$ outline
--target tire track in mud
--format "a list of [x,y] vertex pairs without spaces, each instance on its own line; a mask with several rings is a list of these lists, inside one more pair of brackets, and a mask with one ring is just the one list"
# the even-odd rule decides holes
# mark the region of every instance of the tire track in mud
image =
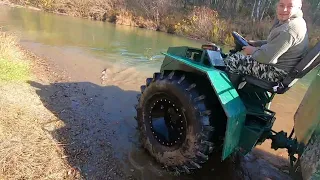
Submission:
[[[44,57],[50,57],[47,59],[50,64],[56,64],[58,68],[57,72],[62,71],[66,72],[68,79],[63,79],[47,85],[33,83],[32,85],[38,89],[37,92],[46,106],[48,110],[52,111],[65,125],[59,129],[55,130],[56,138],[65,145],[68,163],[75,168],[79,169],[82,175],[86,179],[153,179],[157,180],[166,179],[207,179],[211,178],[220,179],[251,179],[255,177],[262,179],[266,177],[280,177],[285,180],[287,176],[276,168],[274,168],[258,158],[240,158],[237,163],[230,161],[220,164],[215,161],[218,157],[211,158],[214,162],[210,163],[194,175],[177,177],[172,176],[162,170],[145,151],[140,148],[136,126],[134,105],[136,104],[136,95],[141,84],[144,84],[147,72],[139,72],[132,68],[113,66],[103,61],[86,56],[69,53],[60,53],[55,47],[53,50],[48,47],[42,47],[32,46],[32,49],[39,52]],[[102,73],[106,68],[106,75],[102,82]],[[58,61],[56,55],[59,54]]]

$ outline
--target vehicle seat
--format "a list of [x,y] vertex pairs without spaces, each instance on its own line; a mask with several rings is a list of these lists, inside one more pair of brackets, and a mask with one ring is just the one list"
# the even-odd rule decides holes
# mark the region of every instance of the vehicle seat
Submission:
[[242,77],[242,84],[249,83],[255,85],[268,91],[272,93],[283,94],[291,88],[299,79],[303,77],[309,72],[315,68],[320,64],[320,42],[318,42],[305,56],[297,65],[291,72],[289,72],[288,76],[284,78],[281,82],[272,82],[264,80],[248,75]]

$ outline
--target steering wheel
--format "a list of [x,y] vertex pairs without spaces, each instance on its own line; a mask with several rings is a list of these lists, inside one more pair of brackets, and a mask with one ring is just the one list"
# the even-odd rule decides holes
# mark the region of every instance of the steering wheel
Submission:
[[249,44],[246,39],[241,36],[241,35],[234,31],[233,33],[232,31],[232,36],[234,37],[235,45],[236,45],[235,47],[235,51],[239,51],[239,52],[243,50],[241,49],[245,46],[249,46]]

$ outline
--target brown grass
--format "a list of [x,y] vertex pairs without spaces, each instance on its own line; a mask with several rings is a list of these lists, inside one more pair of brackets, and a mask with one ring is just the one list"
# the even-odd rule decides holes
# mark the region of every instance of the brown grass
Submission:
[[[45,129],[49,125],[58,128],[64,125],[49,111],[45,108],[35,91],[36,90],[24,81],[19,81],[19,79],[0,81],[0,179],[74,179],[74,172],[65,161],[63,152],[61,146],[53,139],[51,134]],[[0,35],[0,58],[2,62],[13,64],[25,62],[24,66],[31,66],[32,62],[24,58],[28,57],[20,50],[17,44],[17,38],[2,32]],[[24,68],[18,69],[10,68],[8,69],[2,69],[6,76],[13,74],[11,71],[15,73],[22,73],[18,70],[24,70]],[[27,79],[37,80],[31,74]]]
[[7,85],[0,88],[1,97],[0,98],[0,152],[0,178],[7,179],[64,179],[68,178],[68,167],[62,158],[63,154],[55,141],[51,137],[49,133],[42,128],[45,123],[56,118],[52,114],[45,109],[33,90],[28,85],[14,84]]
[[12,34],[4,33],[6,32],[1,32],[1,26],[0,28],[0,58],[3,59],[10,59],[14,61],[21,61],[21,60],[23,57],[23,55],[16,46],[17,41],[18,41],[17,37]]

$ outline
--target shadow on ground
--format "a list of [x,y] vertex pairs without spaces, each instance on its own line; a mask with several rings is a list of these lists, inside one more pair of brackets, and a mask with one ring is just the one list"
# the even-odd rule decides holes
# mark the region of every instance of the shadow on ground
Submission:
[[[36,82],[29,82],[36,90],[46,108],[56,115],[56,117],[62,121],[64,125],[57,129],[49,129],[58,141],[65,145],[64,147],[68,162],[73,168],[77,168],[85,179],[152,179],[157,180],[166,179],[222,179],[289,179],[288,176],[268,164],[265,160],[257,158],[255,153],[236,159],[231,159],[222,163],[217,163],[221,157],[212,157],[210,162],[203,167],[200,171],[193,175],[188,176],[174,177],[162,171],[140,146],[138,142],[138,135],[136,129],[136,122],[134,118],[136,114],[134,106],[137,101],[135,96],[139,93],[135,91],[126,91],[114,86],[101,86],[88,82],[78,82],[56,83],[45,85],[40,84]],[[266,156],[277,159],[277,158],[263,151],[258,151]]]

